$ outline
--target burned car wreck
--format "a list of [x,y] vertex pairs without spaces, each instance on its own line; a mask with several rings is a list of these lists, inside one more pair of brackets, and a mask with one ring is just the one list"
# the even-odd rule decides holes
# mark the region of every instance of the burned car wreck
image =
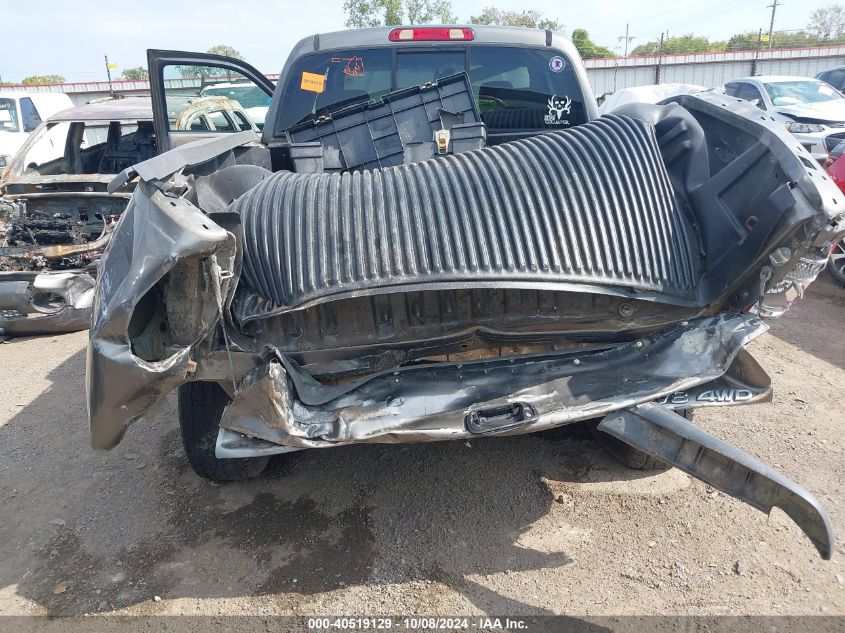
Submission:
[[583,420],[602,418],[598,431],[670,464],[766,512],[779,506],[799,524],[823,557],[830,558],[834,542],[829,518],[816,498],[791,480],[692,425],[684,415],[693,408],[765,402],[772,397],[771,381],[744,346],[767,330],[764,319],[781,315],[825,266],[830,242],[844,231],[845,199],[800,146],[754,106],[720,95],[679,96],[661,105],[636,104],[581,125],[438,156],[438,129],[448,117],[432,116],[436,155],[391,166],[335,170],[311,166],[304,172],[278,167],[271,122],[278,105],[275,97],[259,144],[247,132],[189,143],[129,169],[111,187],[137,174],[140,182],[107,247],[96,293],[86,372],[92,446],[108,449],[118,444],[126,428],[178,388],[180,425],[188,457],[198,474],[219,480],[256,476],[272,454],[366,442],[400,443],[528,433]]
[[[0,251],[0,329],[7,335],[17,336],[78,331],[89,328],[97,262],[134,190],[135,181],[108,192],[107,185],[121,171],[158,154],[150,98],[134,97],[104,99],[60,112],[36,129],[9,165],[0,188],[0,212],[9,222]],[[233,127],[247,116],[237,103],[222,97],[183,98],[170,112],[177,128],[211,130],[215,120]],[[243,125],[243,129],[258,131],[250,122]]]
[[127,166],[157,155],[150,100],[141,98],[103,100],[62,111],[51,117],[36,129],[11,162],[0,185],[0,211],[9,222],[0,251],[0,328],[5,334],[17,336],[77,331],[88,328],[96,274],[96,261],[108,241],[115,223],[129,201],[135,183],[128,183],[110,194],[105,188],[115,175]]

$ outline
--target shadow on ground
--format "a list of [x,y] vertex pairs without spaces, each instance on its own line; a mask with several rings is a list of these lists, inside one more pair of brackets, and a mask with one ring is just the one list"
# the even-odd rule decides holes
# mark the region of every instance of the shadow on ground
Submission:
[[450,586],[478,609],[486,613],[542,614],[544,609],[495,592],[478,581],[484,575],[564,567],[570,562],[566,552],[546,552],[520,546],[517,539],[534,523],[547,515],[555,501],[546,480],[577,482],[589,477],[593,468],[602,468],[605,478],[632,479],[638,474],[614,465],[582,431],[475,441],[403,446],[378,445],[307,451],[277,458],[261,478],[243,484],[215,485],[195,477],[184,461],[171,402],[155,420],[138,423],[114,452],[96,452],[88,447],[83,388],[84,351],[80,349],[48,375],[52,384],[0,427],[0,461],[4,466],[0,497],[6,519],[0,527],[0,587],[15,586],[17,595],[32,601],[51,614],[77,614],[121,608],[157,597],[238,597],[277,594],[283,608],[313,595],[342,589],[430,579]]

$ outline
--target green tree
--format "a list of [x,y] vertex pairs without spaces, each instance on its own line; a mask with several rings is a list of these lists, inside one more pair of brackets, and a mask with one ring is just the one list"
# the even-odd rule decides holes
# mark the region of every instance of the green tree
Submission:
[[[204,79],[210,77],[226,77],[232,75],[232,71],[221,68],[207,66],[187,65],[176,67],[181,76],[185,78],[197,78]],[[216,45],[207,50],[207,53],[229,57],[236,59],[243,59],[242,54],[231,46],[225,45]]]
[[572,41],[582,58],[608,58],[615,57],[614,53],[609,49],[598,45],[591,40],[588,33],[585,29],[575,29],[572,33]]
[[545,18],[541,12],[536,10],[510,11],[504,11],[492,6],[486,6],[479,15],[470,17],[470,23],[484,25],[499,25],[549,29],[555,31],[562,31],[564,27],[563,23],[555,19]]
[[206,53],[217,55],[229,57],[236,59],[243,60],[244,58],[242,54],[237,50],[230,46],[226,45],[217,45],[208,49]]
[[753,50],[757,48],[759,44],[759,33],[750,31],[748,32],[735,34],[728,39],[726,45],[726,50]]
[[[775,31],[772,36],[772,48],[799,48],[819,45],[819,36],[803,31]],[[761,34],[752,31],[733,35],[727,42],[725,48],[727,50],[755,50],[759,46],[764,49],[769,47],[768,34]]]
[[140,80],[148,80],[148,73],[147,69],[142,66],[138,66],[140,67],[128,68],[122,71],[121,75],[123,79],[135,81]]
[[[717,50],[724,50],[725,44],[715,42],[711,43],[707,37],[690,34],[672,37],[664,39],[662,46],[662,54],[677,54],[703,52],[707,52]],[[653,40],[639,45],[631,51],[631,55],[657,55],[661,50],[661,42],[658,40]]]
[[807,26],[807,30],[821,39],[826,39],[837,38],[845,34],[845,7],[839,4],[831,4],[815,10],[811,15]]
[[57,74],[51,74],[47,75],[35,75],[24,78],[21,82],[21,85],[34,85],[57,84],[65,83],[65,78],[61,75]]
[[405,0],[405,9],[407,16],[407,20],[409,24],[424,24],[429,23],[452,24],[457,23],[458,19],[453,12],[450,0]]
[[361,28],[381,26],[394,26],[402,24],[417,24],[432,23],[453,24],[458,21],[452,10],[451,0],[345,0],[343,6],[347,18],[345,23],[348,28]]

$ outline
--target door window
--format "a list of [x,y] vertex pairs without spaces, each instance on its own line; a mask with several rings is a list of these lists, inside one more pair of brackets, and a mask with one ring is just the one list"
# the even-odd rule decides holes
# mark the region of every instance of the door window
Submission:
[[754,85],[746,83],[740,84],[736,97],[751,102],[757,102],[754,104],[761,109],[765,110],[766,108],[761,93]]
[[[187,65],[166,65],[163,69],[163,79],[169,131],[204,132],[234,132],[253,128],[248,122],[252,120],[264,120],[272,98],[261,88],[241,73],[227,68],[197,64]],[[246,121],[247,125],[242,125],[241,121]]]
[[23,122],[25,132],[31,132],[35,130],[42,121],[40,116],[34,104],[30,98],[25,97],[20,99],[21,115]]
[[839,69],[828,72],[822,79],[838,90],[842,91],[845,87],[845,69]]
[[10,98],[0,98],[0,131],[13,132],[19,132],[19,126],[15,100]]

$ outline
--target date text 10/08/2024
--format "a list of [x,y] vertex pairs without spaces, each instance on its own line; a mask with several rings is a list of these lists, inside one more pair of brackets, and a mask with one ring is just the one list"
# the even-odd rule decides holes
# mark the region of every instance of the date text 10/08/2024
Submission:
[[525,621],[520,619],[489,617],[470,618],[466,617],[403,617],[399,618],[381,617],[323,617],[321,618],[308,618],[307,623],[308,630],[318,631],[343,630],[435,630],[440,631],[473,629],[482,631],[511,630],[527,630],[529,624]]

